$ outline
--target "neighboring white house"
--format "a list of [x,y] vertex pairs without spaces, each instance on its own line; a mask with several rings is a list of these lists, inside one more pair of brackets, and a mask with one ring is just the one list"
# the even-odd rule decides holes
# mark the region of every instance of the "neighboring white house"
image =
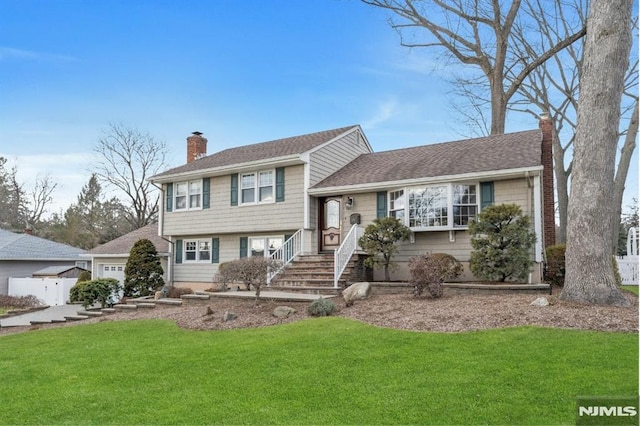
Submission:
[[536,262],[531,274],[533,282],[540,282],[545,246],[555,244],[552,156],[552,122],[544,117],[536,130],[435,144],[375,153],[361,127],[356,125],[228,149],[206,156],[207,139],[197,132],[187,138],[187,163],[152,177],[151,181],[163,189],[163,202],[159,220],[159,234],[171,241],[170,276],[174,285],[201,289],[209,286],[221,263],[247,256],[267,256],[282,249],[286,241],[296,241],[302,254],[333,253],[348,240],[353,225],[366,226],[377,217],[392,216],[401,219],[413,231],[411,240],[401,245],[397,260],[401,268],[391,276],[393,280],[406,280],[408,259],[417,254],[436,251],[450,253],[465,265],[465,279],[473,279],[468,267],[471,249],[467,226],[484,207],[496,203],[517,203],[531,219],[538,242],[530,257]]

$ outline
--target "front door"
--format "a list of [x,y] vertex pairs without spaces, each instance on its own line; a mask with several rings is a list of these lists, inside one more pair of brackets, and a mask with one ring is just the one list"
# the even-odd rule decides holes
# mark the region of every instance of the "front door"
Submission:
[[341,241],[341,198],[326,198],[323,203],[322,207],[321,246],[321,251],[331,251],[339,248]]

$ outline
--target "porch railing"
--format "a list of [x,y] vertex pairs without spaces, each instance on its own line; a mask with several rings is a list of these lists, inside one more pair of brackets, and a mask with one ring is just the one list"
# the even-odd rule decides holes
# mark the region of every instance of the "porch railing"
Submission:
[[341,245],[334,253],[334,288],[338,288],[338,282],[352,256],[359,248],[358,241],[365,231],[361,226],[354,224],[345,237]]
[[282,246],[269,255],[270,263],[276,266],[272,267],[267,274],[267,285],[270,285],[271,281],[281,272],[282,272],[287,265],[292,262],[294,258],[302,252],[303,242],[303,230],[300,229],[282,244]]

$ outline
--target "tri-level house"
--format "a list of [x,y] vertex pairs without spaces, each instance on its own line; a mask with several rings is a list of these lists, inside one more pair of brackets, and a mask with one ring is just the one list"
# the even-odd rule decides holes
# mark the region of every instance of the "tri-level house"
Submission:
[[[375,153],[360,126],[356,125],[228,149],[207,156],[207,140],[197,131],[187,138],[187,163],[152,177],[152,182],[163,189],[163,202],[159,223],[159,234],[171,242],[168,279],[173,285],[202,289],[210,287],[221,263],[248,256],[272,256],[284,262],[299,262],[309,255],[328,254],[329,262],[322,264],[331,286],[344,286],[344,269],[358,251],[357,240],[365,226],[377,217],[392,216],[402,220],[412,231],[410,240],[401,244],[399,254],[394,259],[401,267],[392,274],[392,281],[408,279],[407,262],[412,256],[430,252],[445,252],[454,256],[466,266],[462,280],[474,280],[468,266],[471,249],[467,226],[485,206],[497,203],[518,203],[531,218],[538,239],[531,256],[535,261],[530,280],[540,282],[545,245],[553,244],[555,238],[552,162],[551,152],[552,124],[548,118],[542,118],[538,129],[508,134],[420,146]],[[374,279],[382,279],[382,271],[374,271]],[[278,273],[285,276],[293,267]]]

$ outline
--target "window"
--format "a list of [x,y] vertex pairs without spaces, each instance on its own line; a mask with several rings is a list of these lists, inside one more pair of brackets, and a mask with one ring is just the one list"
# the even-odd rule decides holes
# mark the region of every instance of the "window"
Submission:
[[453,204],[453,215],[454,227],[459,226],[468,226],[470,220],[475,220],[477,212],[477,206],[476,185],[454,185]]
[[274,202],[275,187],[274,170],[266,171],[247,173],[241,175],[241,203],[244,204],[261,203]]
[[263,257],[267,256],[271,254],[281,247],[283,243],[283,237],[249,237],[250,256],[258,256]]
[[442,230],[468,226],[469,221],[476,219],[478,207],[477,184],[445,184],[422,187],[413,187],[389,192],[389,216],[400,219],[404,224],[415,230]]
[[185,262],[209,262],[211,259],[211,241],[207,240],[185,240],[184,243],[184,258]]
[[390,203],[389,208],[390,216],[399,219],[404,222],[405,214],[405,206],[404,189],[399,191],[395,191],[390,193]]
[[202,180],[195,180],[193,181],[175,183],[175,210],[179,210],[198,209],[202,208]]
[[413,188],[409,189],[409,227],[423,227],[428,228],[448,226],[448,190],[447,186],[433,186],[435,187],[417,188]]

